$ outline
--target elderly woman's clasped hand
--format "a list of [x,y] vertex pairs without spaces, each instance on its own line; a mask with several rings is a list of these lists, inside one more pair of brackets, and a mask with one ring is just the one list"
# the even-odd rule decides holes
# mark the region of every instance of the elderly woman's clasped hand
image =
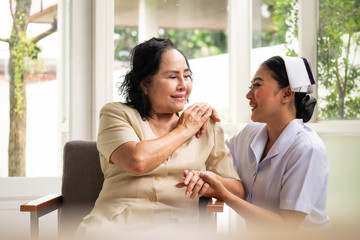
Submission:
[[210,117],[214,119],[217,123],[221,120],[220,119],[217,114],[217,113],[211,105],[207,103],[197,103],[190,105],[181,115],[178,121],[177,126],[178,128],[182,128],[186,129],[186,133],[190,135],[191,136],[195,135],[198,138],[205,132],[207,123]]
[[193,200],[197,195],[199,198],[203,196],[212,197],[222,201],[229,191],[225,187],[222,182],[221,177],[214,173],[210,171],[204,171],[184,170],[184,174],[183,181],[176,184],[176,187],[181,188],[186,187],[185,195]]

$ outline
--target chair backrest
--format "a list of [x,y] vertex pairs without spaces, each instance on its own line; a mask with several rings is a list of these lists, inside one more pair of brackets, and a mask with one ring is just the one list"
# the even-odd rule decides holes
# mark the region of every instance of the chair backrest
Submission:
[[100,167],[99,154],[96,144],[96,141],[73,140],[66,143],[64,147],[63,162],[62,194],[62,206],[59,215],[59,230],[64,231],[71,232],[75,231],[82,218],[90,212],[93,207],[96,200],[103,185],[104,177]]

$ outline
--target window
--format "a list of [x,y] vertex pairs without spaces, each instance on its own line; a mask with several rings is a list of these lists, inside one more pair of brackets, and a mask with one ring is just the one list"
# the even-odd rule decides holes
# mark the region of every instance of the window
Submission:
[[252,32],[252,65],[251,72],[253,76],[261,63],[271,57],[278,55],[283,56],[288,55],[292,55],[292,51],[296,51],[298,41],[297,36],[293,35],[287,33],[289,29],[295,29],[297,22],[296,16],[297,9],[297,5],[288,1],[277,1],[255,0],[253,3]]
[[319,11],[318,50],[318,94],[320,106],[318,114],[319,119],[360,119],[360,22],[360,2],[355,0],[335,0],[333,1],[319,0]]
[[[58,33],[53,33],[38,41],[34,47],[30,44],[24,46],[30,51],[25,58],[26,73],[25,74],[26,78],[23,84],[25,86],[26,98],[22,99],[20,94],[15,96],[15,101],[20,104],[22,101],[26,102],[27,111],[18,111],[18,116],[25,115],[17,121],[26,120],[26,126],[23,130],[10,124],[9,108],[9,92],[10,84],[13,80],[8,71],[10,54],[9,49],[9,44],[6,42],[0,42],[0,50],[1,54],[0,59],[1,64],[0,71],[0,92],[1,97],[0,110],[2,117],[0,120],[1,135],[0,136],[0,177],[15,176],[23,176],[31,177],[40,176],[45,177],[54,176],[58,176],[58,85],[57,77],[58,39]],[[46,1],[42,4],[38,1],[32,1],[32,6],[30,12],[29,24],[27,28],[27,37],[34,38],[44,32],[51,28],[51,23],[56,15],[56,10],[57,0]],[[23,135],[26,139],[20,146],[26,146],[26,151],[23,155],[23,163],[9,168],[8,159],[9,132],[11,131],[15,135]],[[0,38],[5,39],[9,39],[13,20],[10,13],[9,1],[2,1],[0,6],[2,27]],[[18,151],[11,159],[20,159]],[[15,142],[11,140],[10,147]],[[36,67],[32,60],[36,60]],[[11,1],[14,6],[16,1]],[[13,170],[8,172],[8,168]],[[13,164],[16,161],[11,160]],[[11,154],[13,150],[9,150]]]
[[[227,31],[227,1],[132,1],[119,1],[115,0],[115,19],[114,42],[115,46],[114,93],[114,99],[119,100],[116,86],[118,86],[121,79],[128,69],[127,65],[129,52],[139,41],[143,41],[153,37],[159,37],[170,38],[187,57],[193,72],[194,84],[194,88],[189,100],[190,104],[195,102],[204,101],[211,103],[219,112],[224,119],[228,119],[229,107],[229,80],[229,59],[227,47],[228,40]],[[126,14],[132,12],[133,14]]]
[[[351,120],[360,119],[360,100],[359,96],[360,90],[360,52],[359,48],[360,40],[360,27],[359,1],[353,0],[344,1],[340,0],[330,1],[318,0],[318,16],[319,26],[317,34],[317,58],[312,64],[314,73],[317,73],[317,97],[318,101],[317,120]],[[265,23],[277,32],[262,31],[254,33],[254,45],[258,46],[267,42],[272,43],[276,41],[282,43],[286,51],[277,51],[287,55],[299,55],[298,45],[302,45],[304,38],[300,40],[297,39],[300,32],[298,25],[300,20],[299,13],[299,4],[297,0],[288,0],[284,1],[262,1],[261,6],[254,7],[254,16],[256,16],[256,11],[261,9],[262,17],[261,23]],[[254,26],[259,26],[254,20]],[[269,15],[269,18],[264,18],[265,15]]]

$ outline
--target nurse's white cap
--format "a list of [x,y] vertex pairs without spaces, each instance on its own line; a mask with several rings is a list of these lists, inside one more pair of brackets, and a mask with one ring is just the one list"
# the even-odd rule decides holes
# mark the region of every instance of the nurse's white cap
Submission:
[[292,57],[284,56],[286,57],[282,57],[285,63],[285,65],[290,86],[293,92],[299,92],[312,93],[314,89],[314,85],[315,83],[310,65],[310,63],[307,59],[300,57]]

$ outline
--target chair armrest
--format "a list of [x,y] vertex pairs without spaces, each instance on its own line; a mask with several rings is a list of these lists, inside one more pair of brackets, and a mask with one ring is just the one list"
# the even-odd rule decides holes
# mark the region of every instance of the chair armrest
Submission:
[[34,200],[27,203],[21,205],[20,207],[20,211],[23,212],[37,212],[44,209],[60,203],[62,198],[62,196],[58,194],[50,194],[45,196]]
[[212,198],[210,198],[208,204],[207,203],[207,207],[206,211],[209,212],[223,212],[224,210],[224,202],[214,199],[216,200],[214,202]]

